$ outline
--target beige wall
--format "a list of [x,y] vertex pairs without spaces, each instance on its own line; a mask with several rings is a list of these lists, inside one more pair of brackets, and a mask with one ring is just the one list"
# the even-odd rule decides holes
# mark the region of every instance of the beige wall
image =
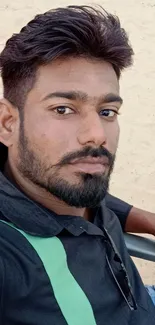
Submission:
[[[120,119],[121,129],[121,135],[115,172],[112,178],[111,185],[111,192],[138,206],[155,211],[155,136],[155,55],[155,0],[127,0],[83,1],[79,0],[75,1],[59,0],[0,0],[0,48],[2,48],[7,38],[11,36],[13,32],[18,32],[20,28],[32,18],[36,13],[40,13],[54,7],[69,4],[98,3],[103,5],[108,10],[119,15],[124,26],[128,30],[135,52],[135,63],[133,68],[125,73],[122,79],[122,85],[121,89],[124,100],[124,105]],[[146,263],[140,263],[142,272],[145,281],[155,283],[155,273],[153,270],[153,263],[147,275]]]

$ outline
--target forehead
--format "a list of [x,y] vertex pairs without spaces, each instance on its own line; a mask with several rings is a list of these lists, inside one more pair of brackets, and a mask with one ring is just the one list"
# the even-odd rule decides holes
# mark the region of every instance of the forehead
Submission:
[[42,66],[38,69],[37,74],[36,82],[31,92],[32,97],[36,97],[40,101],[47,95],[52,92],[57,91],[71,91],[69,90],[81,91],[87,93],[89,97],[98,97],[105,94],[111,93],[118,94],[119,92],[119,84],[118,79],[112,65],[104,61],[100,61],[96,59],[74,58],[68,58],[66,59],[56,60],[49,64],[44,66]]

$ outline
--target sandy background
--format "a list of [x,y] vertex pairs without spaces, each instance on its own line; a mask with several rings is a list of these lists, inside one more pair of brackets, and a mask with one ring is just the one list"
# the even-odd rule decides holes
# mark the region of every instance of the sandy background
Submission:
[[[155,38],[155,0],[107,0],[103,1],[73,0],[70,1],[66,0],[58,1],[60,0],[0,0],[0,49],[2,49],[7,39],[11,36],[13,32],[17,32],[36,14],[61,5],[74,4],[92,4],[97,3],[103,5],[106,9],[119,15],[123,25],[128,31],[135,53],[135,60],[134,67],[125,73],[122,79],[121,86],[122,95],[124,99],[124,105],[120,119],[121,129],[121,135],[117,161],[115,171],[111,183],[111,192],[125,200],[142,208],[155,211],[155,146],[154,142],[155,136]],[[155,284],[155,264],[142,261],[137,259],[136,263],[145,283]]]

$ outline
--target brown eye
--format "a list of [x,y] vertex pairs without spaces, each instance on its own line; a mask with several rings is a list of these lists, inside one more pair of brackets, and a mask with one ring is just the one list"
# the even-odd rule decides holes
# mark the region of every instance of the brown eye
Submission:
[[74,113],[72,109],[66,106],[60,106],[54,109],[54,110],[56,114],[63,115],[73,114]]
[[111,118],[111,119],[118,115],[118,112],[110,109],[105,109],[100,111],[100,115],[107,118]]

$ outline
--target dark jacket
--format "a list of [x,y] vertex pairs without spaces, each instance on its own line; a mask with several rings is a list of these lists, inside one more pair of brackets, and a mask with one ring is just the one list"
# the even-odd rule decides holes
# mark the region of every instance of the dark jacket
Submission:
[[[7,325],[88,325],[155,325],[155,308],[128,253],[124,243],[122,230],[117,217],[102,203],[98,209],[94,209],[94,223],[89,222],[77,216],[59,216],[32,201],[22,193],[0,173],[0,297],[0,324]],[[106,236],[107,232],[116,247],[126,268],[134,298],[137,305],[137,310],[130,310],[114,279],[108,263],[109,260],[114,273],[123,285],[124,274],[112,247],[107,240]]]

